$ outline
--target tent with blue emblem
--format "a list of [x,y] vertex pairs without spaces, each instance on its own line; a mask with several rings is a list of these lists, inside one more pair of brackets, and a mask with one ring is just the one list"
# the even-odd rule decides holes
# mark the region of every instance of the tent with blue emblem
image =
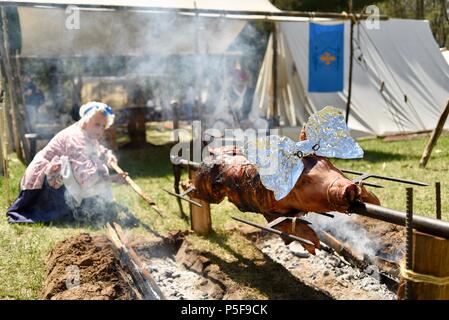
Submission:
[[[352,95],[348,125],[353,135],[361,136],[372,135],[380,136],[384,135],[432,130],[435,126],[449,97],[449,68],[432,34],[428,21],[418,20],[389,19],[385,21],[379,21],[379,28],[373,28],[365,21],[360,21],[354,25]],[[259,76],[256,92],[253,102],[254,108],[260,108],[267,117],[278,117],[283,134],[297,139],[299,128],[305,123],[310,115],[328,105],[336,106],[345,114],[349,88],[350,22],[325,19],[305,19],[297,22],[283,22],[278,25],[277,40],[277,109],[273,110],[271,99],[272,91],[273,38],[270,39]],[[343,41],[338,41],[333,36],[334,44],[329,46],[324,38],[317,35],[317,30],[343,28]],[[341,51],[334,49],[343,42],[342,72],[332,72],[330,66],[336,64],[338,55]],[[320,48],[313,52],[316,42]],[[319,69],[314,70],[317,61]],[[444,127],[449,129],[449,121]]]

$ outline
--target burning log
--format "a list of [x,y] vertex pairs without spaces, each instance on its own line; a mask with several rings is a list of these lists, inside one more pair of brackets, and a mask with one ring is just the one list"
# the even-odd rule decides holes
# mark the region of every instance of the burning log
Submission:
[[324,244],[332,249],[336,253],[341,256],[350,264],[370,274],[368,270],[373,267],[378,269],[379,282],[386,284],[388,288],[393,291],[397,290],[399,283],[399,267],[398,263],[384,259],[384,258],[376,256],[368,256],[363,253],[358,252],[352,249],[348,244],[344,244],[329,233],[325,231],[318,231],[319,238]]
[[146,269],[142,261],[133,249],[129,246],[126,238],[119,224],[113,223],[113,225],[109,224],[107,225],[109,233],[110,239],[119,252],[119,257],[121,264],[131,272],[131,275],[136,285],[144,300],[164,300],[166,299],[151,275]]
[[355,251],[347,245],[341,242],[329,233],[325,231],[317,231],[318,235],[321,241],[329,247],[333,249],[336,253],[340,255],[349,263],[363,270],[369,265],[365,260],[363,254]]

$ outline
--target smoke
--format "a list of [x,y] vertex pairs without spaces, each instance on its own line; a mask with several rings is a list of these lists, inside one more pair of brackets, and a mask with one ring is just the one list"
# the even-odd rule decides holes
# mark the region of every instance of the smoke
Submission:
[[117,218],[117,208],[114,202],[100,195],[89,197],[82,199],[81,203],[77,202],[69,192],[70,191],[66,190],[65,195],[65,199],[66,203],[72,211],[75,221],[82,224],[87,224],[93,227],[98,228],[102,227],[107,223],[112,221]]
[[327,231],[343,243],[348,245],[356,251],[362,254],[365,254],[371,257],[375,257],[381,248],[380,243],[373,239],[369,232],[356,222],[354,220],[351,216],[333,211],[334,219],[323,215],[315,214],[309,214],[307,217],[307,221],[311,222],[314,229],[318,231]]
[[[100,83],[90,99],[111,104],[114,109],[130,106],[138,92],[142,97],[141,104],[153,106],[162,112],[164,119],[171,119],[172,113],[170,102],[175,99],[180,102],[181,109],[188,114],[192,104],[198,104],[200,108],[193,117],[204,122],[205,127],[223,126],[227,128],[238,128],[241,122],[247,119],[258,127],[264,127],[257,112],[252,112],[252,98],[267,41],[267,35],[260,24],[217,17],[200,17],[170,13],[149,13],[134,11],[96,11],[80,10],[79,15],[79,29],[67,29],[65,11],[61,9],[49,9],[27,8],[28,20],[49,21],[34,24],[31,30],[25,26],[23,31],[28,33],[23,48],[24,53],[53,57],[47,60],[31,59],[22,65],[38,80],[41,87],[46,90],[47,112],[40,112],[41,122],[52,123],[61,116],[52,117],[52,113],[69,114],[76,83],[72,80],[79,75],[87,83],[90,77]],[[112,99],[114,85],[123,85],[128,95],[128,102]],[[242,97],[233,96],[234,88],[240,80]],[[231,117],[230,105],[236,103],[241,109]]]
[[[192,117],[201,120],[208,129],[221,121],[227,129],[239,127],[241,121],[248,120],[247,127],[264,127],[259,114],[253,112],[251,102],[267,41],[267,34],[257,23],[214,17],[200,17],[170,13],[148,13],[133,11],[96,11],[80,10],[79,15],[79,28],[68,29],[66,23],[66,12],[62,9],[25,8],[21,12],[21,18],[26,11],[26,20],[35,22],[23,25],[22,54],[35,57],[22,60],[22,73],[30,75],[33,82],[45,93],[45,103],[39,107],[37,119],[32,124],[43,124],[47,132],[49,124],[69,125],[72,121],[69,117],[73,105],[87,103],[86,99],[100,101],[111,105],[116,113],[121,108],[139,104],[143,106],[150,105],[161,111],[165,119],[172,119],[171,100],[178,100],[183,111],[193,106],[200,106]],[[89,212],[102,211],[106,204],[87,203],[82,206],[86,209],[79,212],[79,206],[67,198],[68,204],[83,217],[92,218]],[[230,96],[237,85],[241,85],[241,96],[237,97],[238,112],[230,117],[230,104],[235,102]],[[128,96],[126,100],[114,99],[123,92]],[[97,83],[96,87],[88,87],[89,81]],[[78,93],[83,88],[83,100]],[[119,86],[123,87],[122,91],[117,90]]]

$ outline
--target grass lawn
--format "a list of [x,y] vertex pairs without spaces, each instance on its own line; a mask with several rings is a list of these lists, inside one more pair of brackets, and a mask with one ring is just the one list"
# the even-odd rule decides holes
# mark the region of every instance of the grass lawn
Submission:
[[[56,242],[81,232],[104,233],[105,229],[97,229],[75,226],[8,225],[4,213],[9,204],[5,184],[0,176],[0,211],[2,216],[0,220],[0,299],[38,299],[44,275],[44,261],[46,253],[53,247]],[[419,159],[428,137],[408,141],[386,142],[379,139],[360,141],[365,153],[365,159],[356,161],[334,160],[338,167],[377,173],[395,177],[417,180],[429,183],[431,187],[415,187],[415,212],[434,217],[434,182],[438,181],[442,182],[442,200],[443,218],[448,220],[449,199],[444,196],[448,192],[449,170],[449,135],[445,135],[440,138],[426,169],[418,168]],[[114,187],[115,195],[118,202],[129,207],[141,223],[139,227],[127,230],[128,237],[132,239],[147,235],[150,229],[160,234],[173,230],[189,228],[189,222],[180,215],[176,200],[161,189],[172,188],[173,182],[172,169],[168,159],[169,146],[150,147],[140,150],[122,150],[118,153],[120,164],[165,212],[166,216],[163,220],[151,209],[127,186]],[[235,280],[244,285],[249,294],[255,298],[266,298],[270,296],[269,288],[255,285],[254,272],[241,273],[242,268],[253,268],[257,264],[258,254],[254,252],[253,246],[243,237],[235,233],[225,231],[225,225],[230,222],[233,215],[259,222],[264,221],[260,215],[239,212],[233,205],[225,201],[219,205],[212,205],[212,214],[214,233],[207,237],[190,236],[190,240],[200,249],[208,251],[227,266],[232,266],[227,271],[233,275]],[[377,180],[371,180],[387,188],[374,190],[384,206],[404,210],[405,206],[405,185]],[[18,196],[18,184],[25,168],[18,160],[13,157],[10,161],[11,175],[11,198]],[[188,214],[188,206],[184,203],[184,211]]]

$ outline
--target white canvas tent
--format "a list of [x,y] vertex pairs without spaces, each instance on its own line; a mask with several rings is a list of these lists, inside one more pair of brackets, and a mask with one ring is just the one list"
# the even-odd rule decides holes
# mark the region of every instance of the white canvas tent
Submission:
[[448,50],[445,48],[444,47],[441,51],[442,54],[444,58],[448,64],[449,66],[449,50]]
[[[181,14],[161,11],[161,9],[215,10],[265,12],[280,12],[267,0],[247,0],[243,1],[233,0],[222,1],[212,0],[130,0],[126,1],[110,0],[42,0],[38,1],[14,1],[18,6],[21,34],[21,57],[53,57],[97,55],[115,55],[126,56],[156,54],[191,54],[197,52],[207,54],[219,54],[225,52],[230,44],[239,34],[246,22],[240,19],[224,19],[218,14],[208,16],[202,16],[199,20],[193,19],[194,13],[185,12]],[[66,6],[75,5],[79,8],[79,28],[72,28],[74,11]]]
[[[81,55],[126,55],[204,53],[223,53],[245,25],[243,10],[252,11],[248,18],[259,18],[253,12],[280,14],[278,10],[267,0],[226,1],[210,0],[132,0],[128,1],[110,0],[42,0],[38,1],[14,1],[26,5],[19,8],[22,40],[21,56],[55,57]],[[349,123],[350,129],[367,134],[380,135],[428,130],[433,128],[449,96],[449,68],[439,50],[426,21],[392,19],[380,22],[379,30],[369,30],[363,21],[356,25],[354,35],[354,61],[352,102]],[[277,106],[284,126],[301,126],[309,115],[327,105],[333,105],[345,110],[347,98],[349,55],[349,22],[345,22],[345,83],[343,92],[331,93],[307,93],[309,19],[297,17],[294,22],[280,22],[277,64],[278,75]],[[272,50],[270,41],[260,74],[254,101],[254,109],[260,108],[270,118],[270,96],[272,92]],[[200,23],[191,18],[194,12],[185,12],[161,17],[159,8],[195,10],[223,10],[236,13],[238,19],[220,19],[220,14],[214,13],[209,19],[204,12]],[[66,16],[65,7],[71,4],[81,7],[80,30],[68,30],[65,26]],[[314,21],[322,23],[337,23],[331,20],[314,18]],[[173,35],[180,35],[175,41]],[[279,22],[283,17],[275,17]]]
[[[449,68],[439,50],[438,46],[433,37],[427,21],[393,19],[380,22],[379,30],[369,30],[363,21],[354,27],[354,48],[352,96],[351,110],[348,124],[351,129],[367,135],[384,135],[405,132],[413,132],[433,129],[449,97]],[[286,22],[279,25],[277,66],[278,72],[278,111],[284,126],[300,127],[307,119],[310,114],[328,105],[333,105],[345,112],[347,99],[349,59],[349,38],[350,23],[345,21],[345,83],[343,92],[327,93],[307,93],[308,75],[309,22]],[[270,103],[273,53],[270,41],[261,70],[254,100],[254,107],[258,107],[270,117]]]

